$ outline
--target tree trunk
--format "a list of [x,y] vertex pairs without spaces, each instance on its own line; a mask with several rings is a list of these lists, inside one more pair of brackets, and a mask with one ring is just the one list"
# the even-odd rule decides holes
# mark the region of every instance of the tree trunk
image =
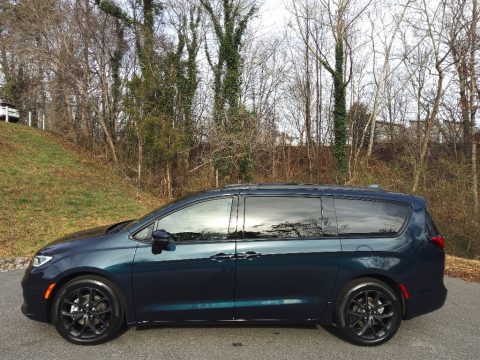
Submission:
[[339,29],[337,36],[338,36],[335,48],[335,70],[333,75],[334,85],[334,109],[333,114],[335,145],[335,153],[338,176],[338,181],[345,182],[348,168],[348,162],[346,144],[347,137],[346,116],[346,98],[344,76],[344,46],[343,29]]
[[322,102],[321,76],[321,67],[319,61],[315,61],[316,79],[316,137],[316,156],[317,178],[317,182],[320,182],[320,160],[321,160],[320,156],[321,140],[322,142],[321,136]]
[[143,140],[137,127],[138,153],[137,173],[137,183],[139,187],[141,183],[142,173],[143,151]]
[[479,205],[478,186],[477,160],[477,145],[475,141],[472,141],[472,147],[471,151],[472,155],[472,184],[473,202],[475,218],[478,222]]
[[472,22],[470,26],[469,36],[470,38],[470,61],[469,65],[470,79],[470,112],[471,134],[471,156],[472,178],[472,186],[474,213],[474,219],[478,221],[479,204],[478,187],[477,160],[477,145],[475,140],[476,124],[476,115],[478,102],[477,97],[477,79],[475,57],[475,52],[477,44],[477,36],[478,14],[477,1],[474,0],[472,6]]
[[[89,44],[88,37],[84,36],[82,55],[83,58],[82,75],[81,116],[81,129],[83,140],[84,145],[90,145],[90,137],[88,113],[88,100],[89,74],[90,70],[89,65]],[[86,28],[89,28],[90,14],[90,9],[89,0],[85,0],[85,16]]]
[[308,17],[306,20],[306,29],[307,27],[306,36],[305,59],[305,117],[306,139],[306,150],[308,163],[308,167],[310,182],[312,179],[312,169],[311,148],[312,144],[311,125],[312,121],[311,110],[311,93],[310,70],[310,59],[308,46],[309,38],[309,29]]
[[422,172],[425,164],[425,160],[428,148],[429,140],[429,134],[433,124],[436,120],[440,104],[441,99],[443,94],[443,69],[441,69],[440,65],[437,61],[436,67],[438,75],[436,94],[432,111],[429,115],[426,121],[425,128],[425,133],[421,143],[420,155],[419,160],[414,173],[414,179],[412,189],[413,194],[417,191],[420,178]]
[[166,176],[167,192],[167,196],[168,198],[172,198],[173,196],[172,181],[170,168],[170,164],[171,163],[167,162],[166,167]]
[[105,123],[104,119],[100,119],[99,122],[103,130],[109,147],[111,151],[114,162],[116,164],[118,163],[118,159],[116,153],[115,145],[114,144],[113,139]]

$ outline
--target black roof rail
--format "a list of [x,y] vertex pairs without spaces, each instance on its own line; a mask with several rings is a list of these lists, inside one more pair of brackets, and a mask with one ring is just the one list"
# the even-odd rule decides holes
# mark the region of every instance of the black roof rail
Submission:
[[240,188],[238,189],[257,188],[263,188],[268,189],[296,187],[300,187],[316,189],[333,190],[349,190],[356,191],[354,190],[375,191],[385,191],[376,184],[369,185],[368,187],[354,186],[330,185],[321,184],[305,183],[248,183],[246,184],[230,184],[223,187],[225,189]]

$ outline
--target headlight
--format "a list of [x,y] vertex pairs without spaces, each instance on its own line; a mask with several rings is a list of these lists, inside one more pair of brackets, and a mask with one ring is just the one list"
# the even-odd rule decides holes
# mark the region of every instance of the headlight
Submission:
[[39,267],[50,261],[52,258],[51,256],[37,255],[33,258],[32,265],[34,267]]

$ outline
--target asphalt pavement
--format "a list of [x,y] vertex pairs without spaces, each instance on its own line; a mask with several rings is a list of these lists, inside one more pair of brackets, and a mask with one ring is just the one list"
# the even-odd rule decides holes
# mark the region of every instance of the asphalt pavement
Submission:
[[130,360],[163,359],[187,359],[192,360],[209,359],[352,359],[356,360],[389,359],[435,359],[480,359],[480,284],[449,278],[445,280],[449,293],[445,306],[436,312],[403,322],[396,336],[384,345],[368,348],[356,346],[346,342],[337,336],[335,329],[311,326],[172,326],[141,328],[130,328],[110,343],[94,346],[76,346],[67,342],[57,334],[53,326],[32,321],[23,316],[20,311],[22,299],[20,281],[24,271],[15,270],[0,274],[0,360],[17,359],[76,359],[126,359]]

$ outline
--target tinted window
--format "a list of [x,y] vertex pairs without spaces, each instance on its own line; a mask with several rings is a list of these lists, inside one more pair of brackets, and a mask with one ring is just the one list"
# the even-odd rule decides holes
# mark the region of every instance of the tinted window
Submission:
[[335,211],[333,198],[329,197],[322,197],[322,208],[323,230],[323,237],[332,236],[337,236],[338,232],[337,231],[337,224]]
[[227,239],[232,202],[232,198],[223,198],[203,202],[189,206],[164,217],[135,235],[135,239],[141,241],[150,240],[153,229],[163,229],[174,235],[176,241],[214,241]]
[[409,213],[409,207],[404,205],[374,201],[357,200],[349,199],[334,199],[337,218],[339,234],[344,235],[367,234],[395,234],[401,229]]
[[247,197],[245,200],[245,213],[244,238],[292,238],[315,237],[322,236],[322,231],[320,199],[316,198],[286,197]]
[[439,235],[439,232],[429,213],[427,211],[426,216],[427,234],[429,236],[435,236]]

